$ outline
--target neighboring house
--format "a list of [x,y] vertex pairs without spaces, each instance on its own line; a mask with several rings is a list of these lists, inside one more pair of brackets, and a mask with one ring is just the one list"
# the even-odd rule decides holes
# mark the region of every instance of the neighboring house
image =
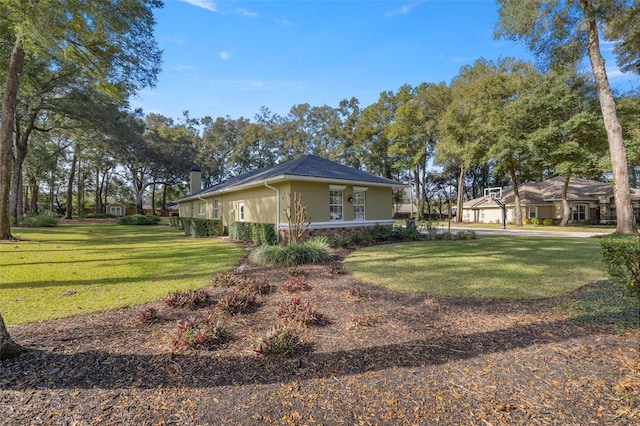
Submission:
[[225,228],[235,221],[274,223],[281,232],[287,230],[289,226],[284,210],[286,197],[294,193],[300,194],[302,204],[306,206],[307,216],[311,222],[310,229],[314,231],[324,229],[330,232],[342,229],[393,224],[393,210],[392,189],[404,187],[401,183],[341,165],[314,155],[308,155],[269,168],[252,171],[235,177],[223,183],[201,190],[201,171],[195,167],[191,172],[190,194],[178,200],[180,216],[222,220]]
[[[567,192],[567,200],[571,209],[570,218],[570,223],[604,223],[616,219],[615,204],[612,185],[607,183],[577,178],[571,178]],[[562,193],[564,182],[564,177],[559,176],[541,182],[520,184],[519,191],[522,212],[520,217],[530,219],[553,219],[556,224],[563,218]],[[464,202],[462,218],[464,222],[491,223],[502,223],[502,209],[495,201],[482,197]],[[508,188],[503,191],[501,201],[507,207],[507,223],[514,223],[515,203],[513,188]],[[631,197],[634,208],[636,220],[640,220],[640,189],[632,189]]]

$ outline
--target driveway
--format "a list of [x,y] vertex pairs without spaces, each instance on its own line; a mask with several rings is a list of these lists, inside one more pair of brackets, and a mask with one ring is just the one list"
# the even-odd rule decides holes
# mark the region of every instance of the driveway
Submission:
[[[456,233],[460,231],[471,230],[475,231],[480,236],[484,235],[501,236],[507,235],[522,236],[560,237],[587,238],[608,235],[614,231],[574,232],[568,231],[519,229],[513,225],[507,225],[507,229],[484,228],[457,226],[451,226],[451,232]],[[439,231],[448,231],[448,226],[438,228]]]

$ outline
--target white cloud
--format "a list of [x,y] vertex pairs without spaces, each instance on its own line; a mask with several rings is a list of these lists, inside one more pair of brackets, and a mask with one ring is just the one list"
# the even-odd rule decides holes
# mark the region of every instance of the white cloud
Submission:
[[202,8],[210,11],[216,13],[220,13],[218,10],[215,2],[211,0],[178,0],[189,4],[190,4],[194,6]]
[[220,59],[225,60],[229,59],[230,55],[229,53],[225,51],[221,51],[219,54]]
[[257,18],[259,15],[257,12],[251,11],[247,9],[243,8],[237,8],[235,11],[236,14],[241,16],[253,18]]
[[408,14],[417,4],[407,4],[405,5],[404,5],[400,8],[389,12],[384,15],[385,17],[389,17]]

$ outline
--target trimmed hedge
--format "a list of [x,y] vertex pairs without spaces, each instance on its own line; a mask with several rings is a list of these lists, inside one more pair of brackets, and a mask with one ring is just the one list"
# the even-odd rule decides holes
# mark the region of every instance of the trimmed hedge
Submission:
[[169,218],[170,222],[170,226],[179,228],[184,231],[186,236],[196,237],[197,238],[223,235],[223,224],[221,220],[217,219],[187,218],[189,217],[172,216]]
[[276,243],[277,238],[274,224],[267,223],[245,222],[232,222],[229,227],[229,237],[236,240],[247,241],[253,242],[256,245],[272,245]]
[[153,215],[148,215],[134,214],[136,215],[125,216],[118,218],[118,225],[156,225],[162,220],[158,217]]
[[601,246],[603,250],[602,255],[609,274],[613,277],[618,278],[626,287],[631,294],[636,296],[640,296],[640,235],[629,235],[615,234],[601,240]]

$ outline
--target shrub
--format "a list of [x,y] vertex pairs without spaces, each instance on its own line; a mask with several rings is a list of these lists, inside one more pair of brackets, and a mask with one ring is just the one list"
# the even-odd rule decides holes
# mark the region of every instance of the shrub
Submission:
[[222,311],[232,315],[243,313],[247,311],[256,304],[256,299],[254,294],[241,291],[234,291],[229,295],[221,299],[217,304],[217,308]]
[[238,291],[249,294],[257,295],[262,294],[266,294],[270,293],[272,289],[271,285],[267,282],[260,279],[255,279],[245,278],[237,284]]
[[636,235],[629,235],[615,234],[601,240],[602,254],[608,273],[621,281],[632,295],[640,296],[640,236]]
[[231,287],[237,285],[241,283],[245,280],[244,276],[238,273],[232,272],[224,272],[220,273],[214,274],[211,284],[217,287]]
[[265,245],[258,247],[251,252],[250,257],[257,262],[264,264],[277,264],[287,266],[306,264],[322,263],[331,259],[331,252],[328,240],[324,237],[316,237],[302,243],[292,244],[285,246],[275,246]]
[[545,226],[549,226],[553,225],[554,222],[553,219],[549,218],[545,218],[544,220],[543,218],[542,224]]
[[298,336],[286,326],[277,326],[272,328],[264,334],[258,337],[253,349],[257,353],[264,355],[289,355],[293,353],[298,342]]
[[466,230],[462,231],[457,232],[457,238],[461,240],[473,240],[478,238],[477,234],[475,231],[471,230]]
[[531,224],[534,225],[540,225],[541,222],[540,219],[536,218],[531,218],[533,219],[530,219]]
[[204,318],[191,318],[180,322],[178,329],[172,338],[172,345],[174,350],[183,347],[211,349],[224,341],[227,335],[221,320],[213,316],[209,316]]
[[223,234],[223,224],[221,220],[217,219],[189,218],[179,218],[170,217],[170,223],[175,223],[179,227],[184,230],[186,236],[196,237],[197,238],[201,237],[218,236]]
[[308,275],[308,273],[302,268],[297,265],[295,265],[287,269],[287,272],[289,276],[294,277],[304,277]]
[[199,290],[195,290],[177,291],[171,292],[163,299],[163,303],[167,306],[177,308],[186,307],[192,309],[211,303],[211,296],[203,289]]
[[158,311],[156,308],[150,307],[151,308],[146,308],[141,310],[137,313],[137,317],[143,322],[151,322],[157,319],[158,317]]
[[134,214],[136,215],[123,216],[118,219],[118,224],[123,225],[156,225],[162,220],[158,217],[153,215],[146,215]]
[[282,290],[290,293],[302,291],[308,291],[310,288],[303,277],[296,277],[285,282],[282,286]]
[[340,235],[336,235],[338,236],[333,237],[333,242],[335,246],[340,246],[338,247],[346,248],[347,247],[349,243],[349,239],[346,238]]
[[289,321],[297,323],[304,326],[312,324],[318,320],[318,316],[310,303],[299,298],[292,298],[292,299],[279,303],[279,308],[276,317]]
[[251,241],[256,245],[271,245],[276,244],[277,239],[276,235],[275,226],[269,223],[251,223]]
[[522,224],[525,225],[531,224],[531,220],[528,218],[522,218]]
[[407,227],[405,228],[401,227],[397,227],[393,229],[392,235],[396,238],[402,240],[417,240],[421,239],[421,235],[419,231],[415,227]]
[[54,227],[58,226],[59,219],[57,215],[48,211],[37,214],[30,214],[23,216],[20,222],[20,226],[27,227]]
[[455,239],[454,234],[448,231],[445,231],[438,235],[438,238],[442,240],[446,240],[448,241],[453,240]]
[[96,213],[92,214],[89,214],[85,217],[92,219],[106,219],[117,218],[118,216],[108,213]]
[[247,241],[252,241],[252,232],[251,223],[247,222],[234,222],[229,225],[229,237],[236,240]]

